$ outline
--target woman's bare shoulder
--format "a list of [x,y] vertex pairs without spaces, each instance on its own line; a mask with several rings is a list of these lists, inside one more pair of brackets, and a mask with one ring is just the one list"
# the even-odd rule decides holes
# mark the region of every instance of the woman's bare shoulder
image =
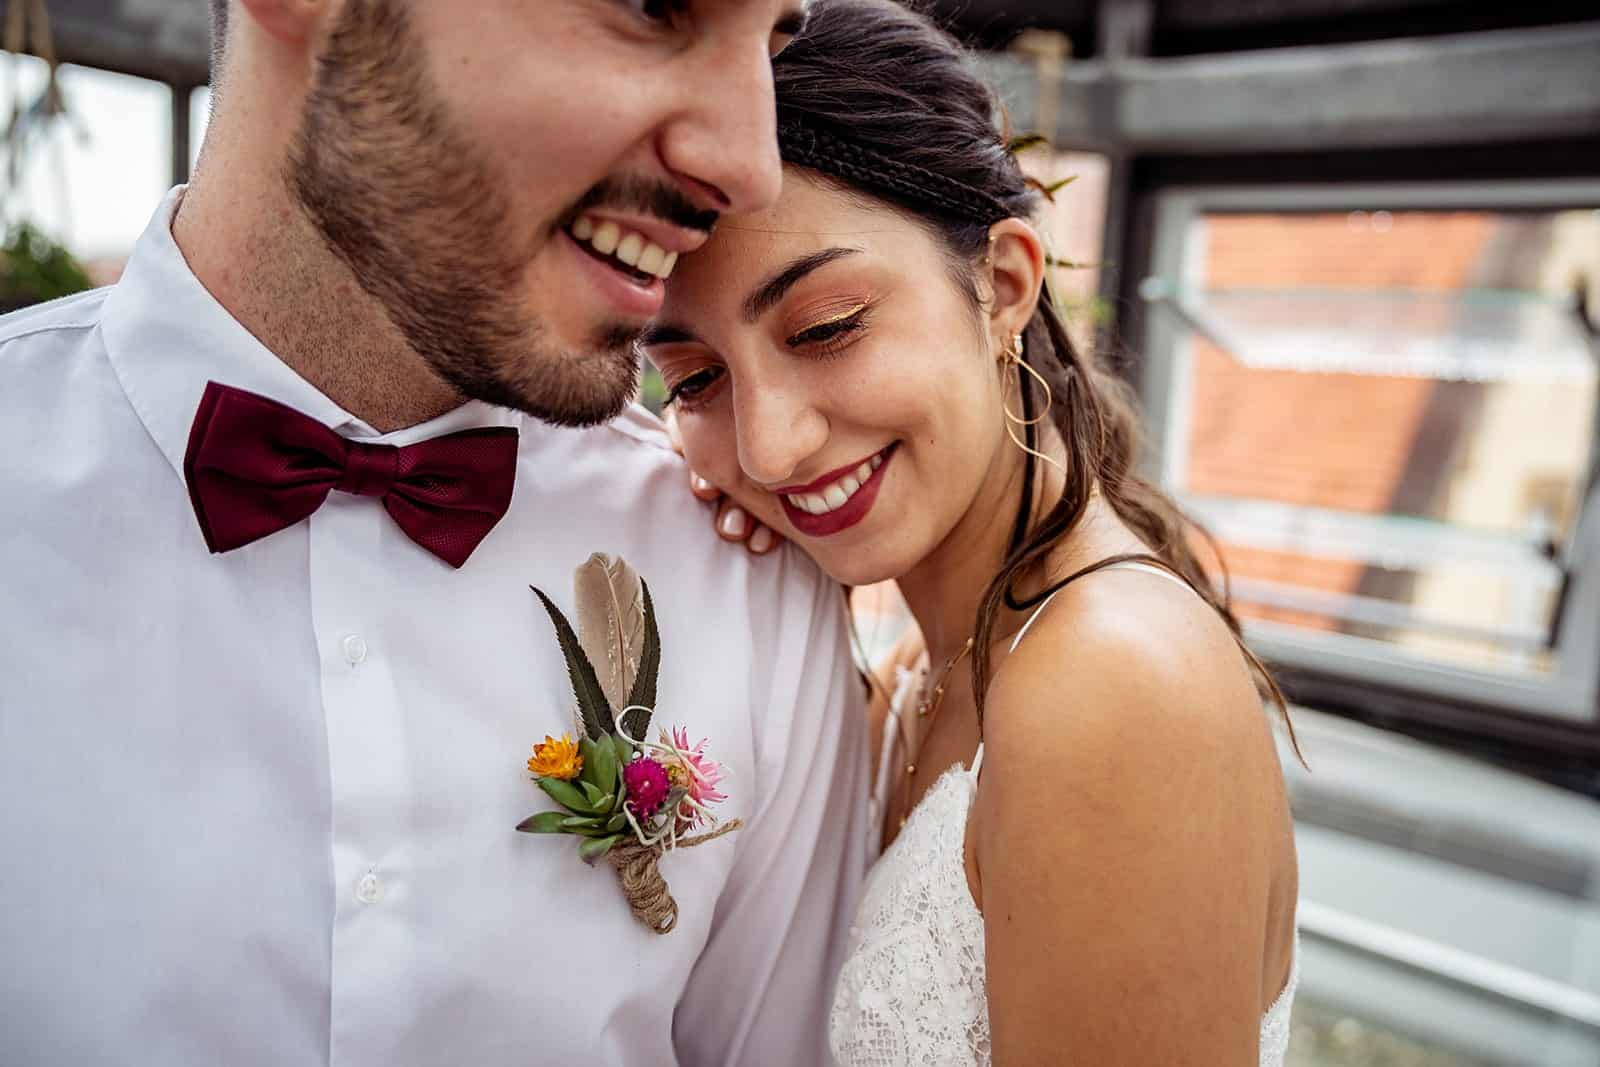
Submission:
[[[993,774],[995,789],[1025,804],[1024,784],[1069,779],[1086,803],[1146,805],[1151,818],[1177,815],[1187,795],[1209,797],[1221,815],[1230,804],[1244,804],[1248,810],[1226,815],[1224,822],[1251,836],[1280,820],[1277,803],[1265,803],[1282,790],[1270,720],[1245,660],[1224,620],[1196,594],[1160,577],[1135,571],[1114,571],[1085,577],[1062,591],[1037,618],[1016,650],[999,664],[985,700],[986,781]],[[1237,826],[1239,820],[1259,819],[1260,826]]]
[[1132,571],[1094,574],[1063,590],[1040,615],[1015,652],[1000,663],[985,699],[985,756],[971,830],[987,938],[994,1047],[1018,1054],[1063,1041],[1096,1062],[1126,1051],[1134,1033],[1148,1049],[1194,1051],[1208,1062],[1239,1062],[1256,1036],[1263,984],[1262,949],[1279,872],[1284,811],[1269,722],[1228,626],[1197,595],[1161,578]]

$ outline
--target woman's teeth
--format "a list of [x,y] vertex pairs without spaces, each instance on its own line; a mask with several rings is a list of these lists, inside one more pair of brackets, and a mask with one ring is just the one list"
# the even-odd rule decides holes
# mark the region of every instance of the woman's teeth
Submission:
[[881,452],[861,464],[858,468],[816,493],[796,494],[784,494],[784,498],[793,506],[812,515],[820,515],[839,509],[850,499],[883,463],[884,457]]
[[613,221],[597,221],[586,215],[578,218],[571,226],[569,232],[579,242],[586,243],[603,256],[613,257],[636,272],[664,279],[669,277],[678,259],[678,253],[668,251],[635,232],[625,230]]

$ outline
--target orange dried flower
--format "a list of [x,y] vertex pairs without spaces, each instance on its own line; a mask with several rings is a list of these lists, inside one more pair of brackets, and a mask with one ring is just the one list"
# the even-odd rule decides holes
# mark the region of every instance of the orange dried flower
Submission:
[[528,770],[536,776],[553,778],[566,781],[575,778],[582,770],[583,760],[577,744],[565,732],[559,740],[547,735],[543,743],[535,744],[532,758],[528,762]]

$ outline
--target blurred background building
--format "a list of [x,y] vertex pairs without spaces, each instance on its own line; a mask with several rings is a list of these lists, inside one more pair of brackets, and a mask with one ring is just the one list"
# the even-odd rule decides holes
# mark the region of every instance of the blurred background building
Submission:
[[[1024,158],[1046,185],[1069,177],[1047,212],[1060,295],[1079,338],[1124,369],[1146,404],[1150,470],[1212,531],[1253,642],[1286,682],[1310,772],[1286,757],[1301,848],[1304,975],[1291,1061],[1299,1066],[1524,1064],[1600,1067],[1600,373],[1600,11],[1593,2],[1496,4],[1444,0],[952,0],[931,5],[976,46],[1007,102],[1012,130],[1048,139]],[[0,0],[0,225],[0,308],[112,281],[163,191],[184,179],[204,132],[208,46],[206,0]],[[891,594],[878,590],[862,617],[869,643],[888,642],[900,623]]]

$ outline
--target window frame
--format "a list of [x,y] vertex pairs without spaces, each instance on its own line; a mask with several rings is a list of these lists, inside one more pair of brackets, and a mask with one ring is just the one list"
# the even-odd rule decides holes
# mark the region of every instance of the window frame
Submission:
[[[1600,179],[1581,179],[1327,184],[1172,186],[1150,191],[1152,229],[1148,263],[1138,294],[1144,303],[1142,360],[1133,378],[1145,410],[1150,466],[1147,472],[1166,488],[1182,484],[1171,475],[1184,471],[1189,437],[1190,365],[1177,357],[1189,328],[1168,304],[1171,280],[1193,277],[1191,258],[1203,250],[1187,239],[1192,223],[1207,213],[1329,213],[1383,210],[1600,210]],[[1600,492],[1595,483],[1596,447],[1591,443],[1586,489],[1563,561],[1569,573],[1560,616],[1555,667],[1545,678],[1525,677],[1440,662],[1374,640],[1341,633],[1311,633],[1283,623],[1245,619],[1245,633],[1253,648],[1269,663],[1315,683],[1332,683],[1340,692],[1404,694],[1411,706],[1456,713],[1463,706],[1520,714],[1587,731],[1600,727]]]

